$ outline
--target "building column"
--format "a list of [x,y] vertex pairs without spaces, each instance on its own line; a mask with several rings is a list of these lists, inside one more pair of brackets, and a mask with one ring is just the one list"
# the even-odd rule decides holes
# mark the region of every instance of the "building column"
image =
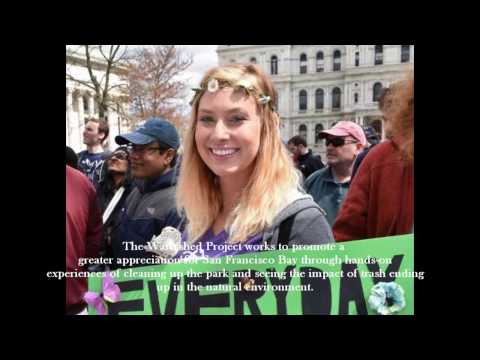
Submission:
[[73,107],[73,103],[72,92],[71,90],[67,88],[66,91],[66,145],[71,146],[71,130],[73,119],[72,113]]
[[82,142],[80,140],[81,135],[79,128],[79,121],[78,112],[75,112],[73,105],[76,104],[79,95],[77,91],[71,91],[72,101],[72,106],[69,113],[69,128],[70,132],[69,139],[69,146],[77,152],[81,151],[81,146]]
[[353,101],[351,101],[351,94],[350,87],[349,83],[345,83],[344,86],[344,93],[342,97],[343,97],[343,108],[345,111],[349,111],[351,106],[351,103],[353,103]]
[[314,121],[309,121],[307,126],[307,145],[310,147],[314,147],[315,145],[315,125]]
[[308,67],[308,73],[316,73],[316,51],[310,58],[307,57],[308,60],[309,58]]
[[345,111],[346,101],[346,96],[345,87],[344,87],[340,85],[339,87],[340,89],[340,112],[341,112]]
[[78,128],[78,139],[77,137],[78,144],[82,144],[83,143],[82,139],[82,135],[84,128],[84,107],[83,94],[79,92],[77,94],[78,115],[77,130]]
[[109,109],[108,109],[106,114],[108,119],[109,131],[108,142],[104,144],[105,148],[113,151],[115,147],[116,143],[115,142],[115,137],[120,134],[119,124],[118,123],[119,118],[117,113],[116,112]]
[[363,65],[366,66],[370,66],[371,64],[370,65],[369,53],[369,49],[370,45],[364,45],[363,48]]
[[368,103],[368,83],[366,80],[362,85],[362,92],[361,96],[363,107],[364,108],[366,108]]
[[345,45],[345,69],[352,67],[351,64],[351,49],[352,45]]
[[310,112],[314,113],[316,109],[315,98],[315,93],[316,89],[312,87],[312,88],[309,89],[310,93],[309,99],[310,103],[310,105],[308,108],[308,112]]
[[267,74],[269,73],[269,69],[267,67],[266,56],[264,52],[263,52],[259,54],[258,63],[258,64]]
[[324,89],[324,111],[327,112],[331,112],[331,95],[330,93],[331,89],[327,87],[327,88]]
[[369,51],[368,54],[369,61],[371,65],[372,66],[374,67],[378,65],[375,65],[375,45],[370,45]]
[[88,106],[89,112],[89,116],[95,117],[94,104],[94,94],[92,93],[90,93]]

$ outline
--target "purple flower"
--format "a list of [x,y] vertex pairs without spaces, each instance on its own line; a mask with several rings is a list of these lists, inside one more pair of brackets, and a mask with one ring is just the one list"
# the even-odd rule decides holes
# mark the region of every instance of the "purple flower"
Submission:
[[102,293],[89,292],[85,293],[83,298],[86,303],[94,308],[99,315],[106,315],[107,311],[106,302],[113,303],[120,301],[120,290],[119,286],[115,283],[112,276],[110,272],[109,272],[104,275],[102,286]]

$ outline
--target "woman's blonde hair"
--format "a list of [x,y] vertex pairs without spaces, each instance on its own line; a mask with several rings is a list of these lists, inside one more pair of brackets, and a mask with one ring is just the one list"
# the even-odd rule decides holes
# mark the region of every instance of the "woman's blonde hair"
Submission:
[[[248,182],[240,196],[239,201],[226,222],[230,243],[237,243],[246,241],[248,237],[258,233],[272,224],[274,218],[288,203],[288,196],[299,188],[299,176],[281,139],[280,130],[280,118],[272,106],[258,104],[261,116],[261,127],[259,151],[254,161],[254,169]],[[197,241],[212,225],[222,209],[222,196],[216,175],[209,169],[200,156],[195,141],[195,135],[198,108],[202,92],[192,102],[192,122],[187,130],[184,142],[184,153],[177,190],[177,204],[179,211],[185,211],[188,221],[188,236],[190,244]],[[205,89],[211,79],[232,84],[249,84],[260,94],[270,97],[271,104],[277,104],[277,93],[272,82],[260,68],[255,65],[231,64],[225,66],[213,68],[206,73],[201,82],[201,88]]]
[[409,161],[413,161],[414,143],[414,76],[413,71],[409,71],[406,76],[406,80],[400,82],[391,87],[391,91],[388,95],[389,106],[383,111],[388,118],[391,134],[399,147],[405,159]]

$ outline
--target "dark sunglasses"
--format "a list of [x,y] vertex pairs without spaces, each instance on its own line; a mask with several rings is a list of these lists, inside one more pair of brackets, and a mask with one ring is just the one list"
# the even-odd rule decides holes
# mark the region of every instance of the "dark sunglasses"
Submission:
[[113,159],[115,158],[119,160],[128,160],[128,154],[124,152],[117,152],[119,153],[114,153],[111,157],[111,159]]
[[331,144],[335,147],[340,147],[345,145],[346,144],[353,144],[358,143],[358,141],[346,140],[344,138],[338,137],[333,137],[331,138],[326,138],[325,140],[325,144],[327,147],[330,143]]

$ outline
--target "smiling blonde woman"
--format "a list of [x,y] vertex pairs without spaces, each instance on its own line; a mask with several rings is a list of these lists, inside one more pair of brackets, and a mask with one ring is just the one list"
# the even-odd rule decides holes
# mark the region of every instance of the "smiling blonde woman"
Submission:
[[[254,65],[233,64],[212,69],[205,74],[192,102],[192,121],[184,139],[184,155],[177,190],[177,203],[179,210],[185,212],[188,222],[183,238],[189,243],[238,244],[319,244],[333,242],[333,237],[323,211],[310,197],[301,191],[298,174],[281,139],[280,130],[280,119],[276,111],[277,93],[271,81],[260,68]],[[248,249],[216,250],[211,246],[205,255],[211,257],[244,253]]]

